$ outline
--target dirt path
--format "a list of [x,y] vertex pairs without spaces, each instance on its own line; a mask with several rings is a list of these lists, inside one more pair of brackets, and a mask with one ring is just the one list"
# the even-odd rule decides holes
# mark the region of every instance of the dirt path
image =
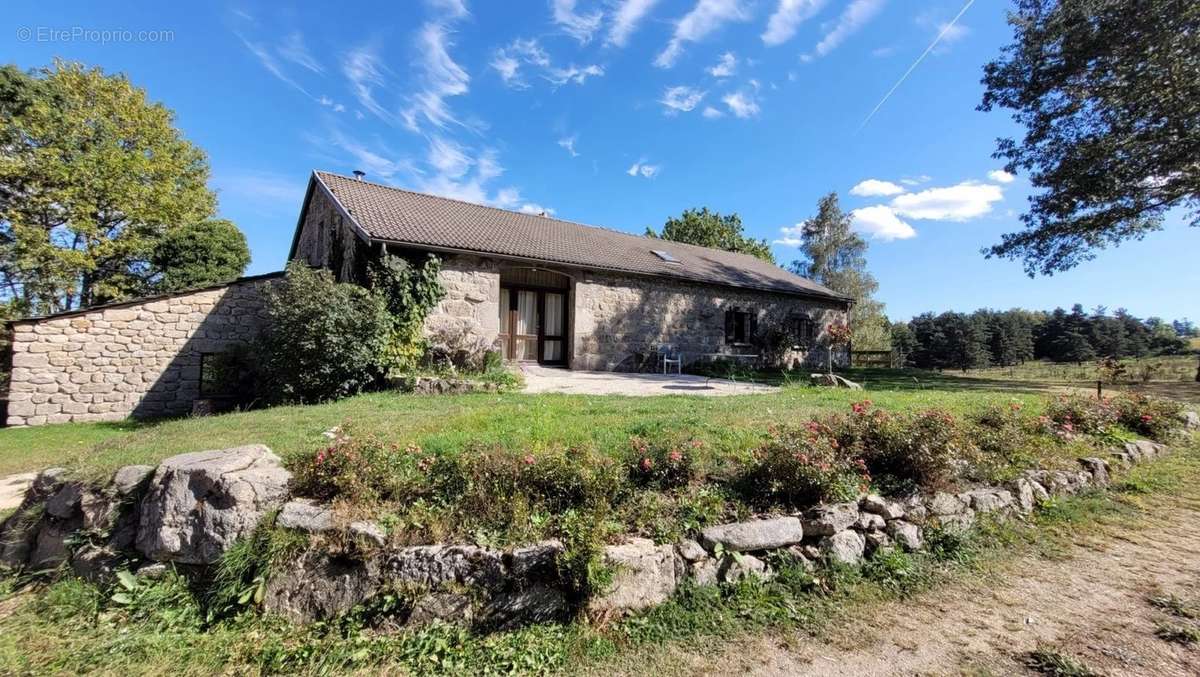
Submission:
[[1030,650],[1048,645],[1106,675],[1200,675],[1200,650],[1167,642],[1154,636],[1157,623],[1178,620],[1149,604],[1148,596],[1165,593],[1200,601],[1200,505],[1179,505],[1157,513],[1151,524],[1079,542],[1061,559],[1022,558],[997,576],[920,595],[904,604],[877,605],[820,640],[776,635],[754,638],[702,655],[670,651],[649,662],[663,662],[661,674],[856,675],[1029,674],[1021,661]]

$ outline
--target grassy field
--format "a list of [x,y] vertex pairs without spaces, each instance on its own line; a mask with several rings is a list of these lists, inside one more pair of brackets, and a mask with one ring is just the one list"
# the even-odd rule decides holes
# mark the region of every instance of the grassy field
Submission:
[[869,397],[880,407],[898,411],[941,407],[960,414],[1017,398],[1034,408],[1039,405],[1038,388],[1015,382],[992,384],[950,377],[914,378],[906,373],[877,370],[853,374],[870,389],[866,393],[801,386],[786,386],[776,393],[712,398],[693,396],[636,397],[506,393],[432,397],[387,393],[362,395],[326,405],[282,407],[207,417],[178,419],[145,424],[123,423],[72,424],[0,430],[0,475],[60,465],[102,475],[129,463],[154,463],[175,453],[263,442],[282,456],[313,450],[324,442],[321,432],[348,423],[359,434],[371,434],[403,444],[415,443],[430,451],[455,451],[477,442],[528,451],[591,445],[600,450],[626,448],[632,435],[652,439],[676,434],[703,440],[718,452],[741,452],[757,444],[770,424],[801,421],[816,413],[848,410],[850,403]]

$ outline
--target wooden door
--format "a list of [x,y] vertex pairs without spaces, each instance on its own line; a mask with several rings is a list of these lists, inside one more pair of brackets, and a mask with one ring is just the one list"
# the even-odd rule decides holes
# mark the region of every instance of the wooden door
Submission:
[[516,288],[502,288],[500,295],[500,339],[504,356],[508,360],[535,362],[546,364],[566,364],[567,294],[563,292]]

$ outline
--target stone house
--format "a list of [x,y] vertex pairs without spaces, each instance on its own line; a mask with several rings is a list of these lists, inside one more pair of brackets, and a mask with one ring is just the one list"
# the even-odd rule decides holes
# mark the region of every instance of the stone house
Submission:
[[822,286],[752,256],[645,237],[539,215],[521,213],[413,192],[326,172],[312,174],[289,257],[331,269],[341,281],[362,281],[369,258],[381,250],[403,255],[429,252],[442,256],[445,298],[427,320],[427,332],[449,331],[475,336],[498,348],[508,360],[588,370],[638,370],[650,366],[660,345],[668,345],[688,363],[728,356],[758,355],[767,333],[786,344],[776,358],[788,365],[825,363],[824,332],[829,323],[847,321],[851,301]]
[[[326,172],[315,172],[310,179],[288,257],[331,270],[340,281],[364,283],[369,262],[383,251],[409,256],[431,253],[441,257],[445,298],[426,319],[427,334],[471,339],[499,350],[507,360],[585,370],[641,370],[653,368],[658,346],[670,345],[686,364],[723,357],[740,359],[761,354],[769,336],[773,358],[790,366],[824,364],[828,356],[823,334],[831,323],[848,321],[851,301],[822,286],[750,256],[633,235],[539,215],[526,214],[422,194]],[[197,400],[221,395],[212,391],[232,354],[251,340],[265,321],[260,289],[280,272],[201,289],[11,322],[10,377],[4,421],[8,426],[188,414]],[[834,361],[845,363],[844,350]]]

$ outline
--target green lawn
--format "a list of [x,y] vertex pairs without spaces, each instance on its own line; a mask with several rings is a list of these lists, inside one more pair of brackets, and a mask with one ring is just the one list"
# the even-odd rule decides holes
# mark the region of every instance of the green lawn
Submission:
[[773,394],[721,397],[677,396],[647,397],[499,394],[448,396],[418,396],[393,393],[368,394],[325,405],[281,407],[209,417],[179,419],[144,424],[122,423],[72,424],[0,430],[0,475],[60,465],[100,475],[128,463],[153,463],[177,453],[262,442],[283,456],[311,450],[323,443],[322,431],[348,422],[359,435],[369,433],[403,444],[416,443],[431,451],[454,451],[473,443],[497,444],[512,449],[536,451],[548,448],[593,445],[602,451],[627,448],[630,436],[703,438],[717,452],[741,452],[755,445],[770,424],[802,420],[815,413],[848,410],[850,403],[869,397],[878,406],[898,411],[941,407],[961,413],[1017,398],[1034,407],[1041,406],[1037,390],[1019,383],[990,383],[921,374],[916,378],[906,372],[862,370],[851,375],[868,386],[867,393],[790,385]]

